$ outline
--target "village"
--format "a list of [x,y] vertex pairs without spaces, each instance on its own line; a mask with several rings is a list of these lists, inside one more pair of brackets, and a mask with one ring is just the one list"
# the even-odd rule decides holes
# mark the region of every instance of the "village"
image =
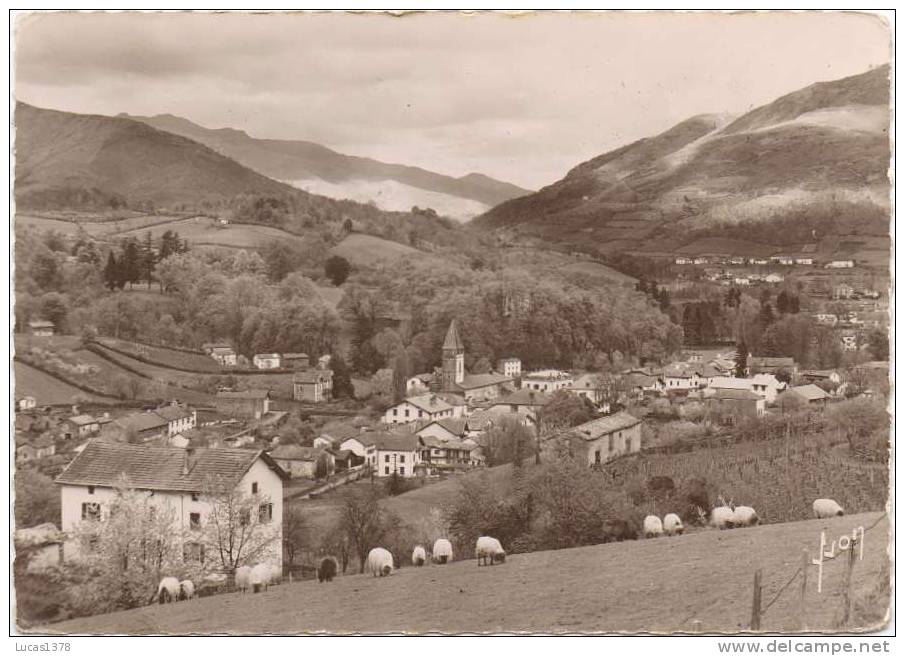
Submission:
[[[20,471],[32,469],[54,477],[60,498],[62,524],[19,528],[16,539],[46,554],[30,562],[30,572],[56,567],[78,552],[72,541],[83,522],[102,519],[124,473],[136,486],[181,509],[175,521],[187,530],[198,526],[213,510],[201,494],[207,478],[224,467],[233,472],[230,484],[262,499],[268,522],[282,545],[283,510],[362,479],[416,481],[420,487],[501,462],[496,441],[507,426],[520,426],[537,442],[539,454],[565,449],[591,469],[659,445],[651,428],[662,424],[665,417],[723,427],[799,412],[822,413],[830,405],[846,397],[874,395],[863,377],[850,381],[841,370],[802,370],[790,357],[760,357],[719,350],[684,351],[682,358],[663,366],[632,367],[620,372],[599,373],[550,369],[523,371],[519,358],[502,358],[491,373],[469,374],[465,366],[466,345],[453,319],[443,340],[440,368],[406,378],[404,397],[376,414],[362,407],[336,418],[324,414],[320,430],[299,437],[297,414],[311,415],[331,407],[333,373],[328,355],[310,363],[307,354],[259,354],[253,358],[255,368],[274,370],[291,367],[294,399],[306,410],[294,410],[274,398],[271,389],[218,390],[214,407],[200,407],[174,399],[164,405],[128,412],[113,409],[90,413],[78,407],[47,406],[31,395],[16,398],[16,460]],[[583,409],[589,419],[573,425],[558,423],[548,410],[564,403]],[[234,367],[236,353],[227,343],[204,344],[204,352],[222,367]],[[281,549],[271,547],[269,559],[275,567],[302,579],[307,571],[298,560],[290,568]],[[885,363],[866,363],[857,370],[885,369]]]

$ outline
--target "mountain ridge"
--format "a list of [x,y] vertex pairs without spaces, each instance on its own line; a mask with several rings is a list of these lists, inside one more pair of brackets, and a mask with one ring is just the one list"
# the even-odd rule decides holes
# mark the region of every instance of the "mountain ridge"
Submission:
[[228,156],[262,174],[277,180],[303,180],[312,176],[333,184],[355,179],[368,180],[393,180],[410,186],[479,202],[490,206],[531,192],[516,185],[498,180],[480,173],[470,173],[457,178],[409,165],[382,162],[373,158],[344,154],[312,141],[257,138],[235,128],[207,128],[187,119],[170,114],[151,116],[138,116],[119,114],[118,116],[145,123],[154,127],[190,138]]
[[861,74],[805,87],[730,120],[722,115],[705,114],[691,117],[660,133],[616,148],[572,167],[562,179],[530,195],[504,202],[472,221],[476,229],[499,230],[604,254],[657,249],[668,252],[688,235],[723,225],[786,218],[805,208],[814,216],[827,215],[827,221],[855,206],[855,212],[840,221],[851,223],[888,209],[889,119],[889,66],[883,66]]

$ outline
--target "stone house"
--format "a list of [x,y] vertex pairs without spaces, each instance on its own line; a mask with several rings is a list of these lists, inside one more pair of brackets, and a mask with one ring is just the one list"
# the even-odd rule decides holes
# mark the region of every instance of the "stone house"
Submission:
[[[201,544],[192,540],[193,531],[199,530],[214,508],[204,494],[212,479],[224,482],[259,500],[257,522],[268,524],[276,534],[276,539],[260,560],[282,567],[282,539],[283,485],[288,476],[266,452],[246,449],[184,449],[172,447],[105,443],[93,439],[57,478],[61,496],[61,529],[69,535],[82,521],[105,521],[109,515],[110,503],[115,499],[122,476],[126,474],[130,487],[147,492],[157,507],[172,509],[177,527],[188,530],[182,549],[186,559],[205,558]],[[77,545],[67,541],[64,550],[65,559],[77,556]]]
[[254,389],[252,390],[230,392],[222,391],[217,393],[216,402],[216,407],[221,414],[238,418],[259,419],[270,411],[270,390]]

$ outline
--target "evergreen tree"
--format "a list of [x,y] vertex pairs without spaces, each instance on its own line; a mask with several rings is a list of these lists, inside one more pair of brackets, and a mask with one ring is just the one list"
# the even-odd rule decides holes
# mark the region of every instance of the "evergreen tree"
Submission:
[[156,258],[153,247],[151,234],[148,230],[145,235],[145,239],[140,251],[142,275],[147,282],[149,289],[154,277],[154,271],[156,264]]
[[668,313],[671,303],[669,292],[666,288],[661,288],[658,300],[661,312]]
[[350,398],[354,398],[354,386],[352,383],[349,369],[344,359],[338,352],[331,353],[330,367],[333,372],[333,377],[332,394],[334,399]]
[[735,376],[739,378],[745,377],[747,368],[748,347],[743,339],[738,342],[736,347],[735,370]]
[[759,319],[761,326],[765,328],[771,324],[772,324],[775,319],[772,306],[769,302],[762,304],[759,314]]
[[788,313],[790,304],[789,299],[787,294],[784,289],[778,295],[776,299],[776,308],[779,314],[782,315]]
[[141,271],[141,254],[138,242],[133,238],[128,238],[123,245],[123,250],[120,262],[120,270],[123,283],[128,282],[131,286],[140,279]]
[[105,285],[111,291],[119,287],[119,265],[113,251],[111,250],[108,255],[107,262],[103,272],[103,276]]

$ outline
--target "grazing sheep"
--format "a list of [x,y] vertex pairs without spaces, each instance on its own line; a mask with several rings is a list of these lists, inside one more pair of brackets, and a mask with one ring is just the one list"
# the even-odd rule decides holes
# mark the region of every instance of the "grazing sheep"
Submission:
[[331,582],[338,570],[338,562],[334,557],[328,556],[321,560],[318,566],[317,572],[318,582]]
[[813,502],[813,509],[815,518],[821,519],[844,515],[844,510],[835,500],[822,498],[824,499],[818,499]]
[[660,536],[663,534],[663,524],[659,517],[652,515],[645,516],[643,523],[643,531],[645,538],[652,538]]
[[388,550],[378,547],[370,551],[367,558],[367,571],[371,573],[375,577],[383,577],[391,574],[394,566],[392,554]]
[[180,583],[176,577],[164,577],[160,582],[156,593],[150,602],[153,602],[156,598],[160,604],[173,602],[178,600],[180,592]]
[[710,525],[715,528],[721,529],[733,528],[734,524],[734,514],[732,509],[727,506],[714,507],[711,512],[710,521]]
[[733,519],[732,517],[733,526],[738,527],[753,526],[758,524],[759,520],[757,513],[753,508],[746,506],[737,506],[733,512]]
[[492,565],[498,562],[501,563],[505,562],[505,552],[497,539],[486,536],[478,537],[476,544],[475,556],[478,562],[478,566],[487,565],[487,559],[489,559],[489,564]]
[[423,566],[426,560],[426,554],[425,549],[421,545],[417,545],[414,549],[412,555],[412,564],[418,567]]
[[252,568],[250,576],[250,582],[254,592],[266,591],[271,581],[273,573],[272,567],[266,563],[259,563]]
[[244,593],[250,586],[252,568],[246,565],[243,565],[235,570],[235,586]]
[[679,535],[684,532],[684,526],[680,517],[674,513],[668,513],[663,520],[663,529],[667,536]]
[[445,564],[452,561],[453,557],[453,553],[452,546],[449,540],[441,538],[436,540],[433,546],[432,553],[434,561],[439,564]]
[[194,583],[190,580],[184,580],[180,582],[180,600],[192,600],[195,596],[195,587]]

